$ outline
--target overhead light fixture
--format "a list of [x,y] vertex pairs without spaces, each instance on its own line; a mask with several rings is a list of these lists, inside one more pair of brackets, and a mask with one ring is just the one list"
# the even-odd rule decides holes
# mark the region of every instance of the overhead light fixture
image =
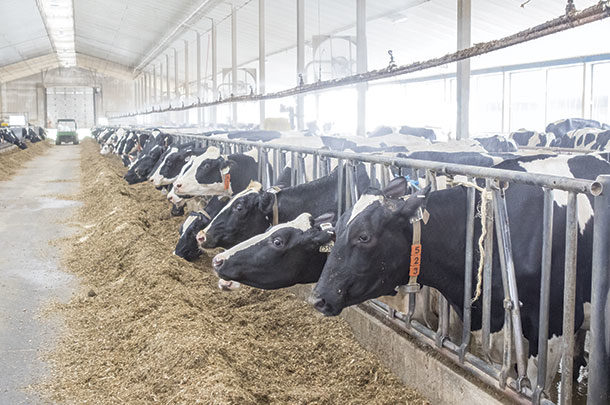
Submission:
[[46,26],[48,34],[58,57],[61,67],[69,67],[76,66],[75,43],[74,20],[73,4],[72,0],[37,0],[38,7]]

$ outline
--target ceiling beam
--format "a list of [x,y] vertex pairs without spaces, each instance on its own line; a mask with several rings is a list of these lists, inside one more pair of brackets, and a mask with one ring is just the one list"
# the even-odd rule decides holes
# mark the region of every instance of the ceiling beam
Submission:
[[173,42],[181,37],[193,24],[197,22],[214,8],[218,5],[224,2],[224,0],[202,0],[202,2],[185,18],[176,25],[168,30],[156,44],[150,50],[146,52],[144,57],[139,61],[134,70],[134,73],[141,71]]
[[[50,53],[45,55],[28,59],[8,65],[0,66],[0,83],[15,80],[40,73],[41,70],[59,68],[60,64],[55,53]],[[124,80],[133,80],[133,74],[131,68],[124,65],[81,53],[76,53],[77,67],[92,70],[100,74],[111,77]]]

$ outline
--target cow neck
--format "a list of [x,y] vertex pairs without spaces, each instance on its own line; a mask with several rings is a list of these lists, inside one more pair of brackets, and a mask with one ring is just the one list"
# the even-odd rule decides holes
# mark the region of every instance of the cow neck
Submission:
[[276,194],[278,210],[278,219],[280,223],[286,222],[294,219],[303,212],[309,212],[313,217],[329,212],[336,212],[336,201],[337,179],[336,175],[330,175],[311,182],[282,189]]
[[[452,304],[459,304],[463,299],[464,260],[465,256],[463,241],[465,229],[466,195],[462,186],[430,193],[426,207],[430,214],[430,218],[427,224],[421,224],[421,268],[417,281],[423,285],[438,289]],[[407,262],[403,283],[407,284],[409,280],[410,267]],[[413,224],[409,223],[408,228],[409,240],[412,240],[413,232]]]

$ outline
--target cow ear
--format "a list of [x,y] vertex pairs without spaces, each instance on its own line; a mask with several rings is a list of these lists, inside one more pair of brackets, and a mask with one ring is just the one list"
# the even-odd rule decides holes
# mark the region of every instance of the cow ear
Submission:
[[223,169],[230,168],[234,167],[236,164],[237,163],[233,160],[228,159],[224,159],[221,157],[216,160],[219,161],[221,165],[221,170]]
[[273,210],[273,206],[275,199],[275,195],[272,193],[266,192],[262,192],[259,196],[259,208],[265,215],[269,215],[271,214]]
[[403,196],[407,194],[408,188],[408,184],[407,180],[403,177],[398,177],[390,181],[387,185],[382,191],[385,196],[392,198],[398,198]]
[[409,196],[405,198],[405,203],[401,210],[401,214],[410,218],[416,217],[419,213],[419,209],[425,209],[427,201],[431,188],[430,184],[424,188],[420,190],[416,193]]

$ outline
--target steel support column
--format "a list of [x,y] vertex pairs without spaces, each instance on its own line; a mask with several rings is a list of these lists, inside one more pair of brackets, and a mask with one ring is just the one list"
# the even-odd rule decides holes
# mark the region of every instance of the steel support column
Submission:
[[[305,0],[297,0],[297,86],[300,82],[302,77],[304,81],[304,66],[305,28],[305,22],[304,18],[305,10]],[[297,130],[304,130],[304,95],[300,93],[297,97],[296,109],[297,123]]]
[[169,58],[169,54],[165,54],[166,66],[166,100],[168,104],[171,99],[170,84],[170,76],[169,72],[170,68]]
[[174,78],[174,89],[175,99],[179,99],[180,95],[179,88],[179,73],[178,75],[179,70],[178,55],[177,49],[174,48]]
[[188,56],[189,52],[188,47],[188,41],[184,39],[184,50],[185,54],[184,63],[184,94],[186,99],[190,96],[189,81],[189,61]]
[[[265,94],[265,88],[266,72],[265,65],[265,56],[266,52],[265,47],[265,0],[259,0],[259,65],[258,90],[259,94]],[[260,115],[260,125],[263,129],[265,118],[265,100],[259,101]]]
[[[196,86],[197,95],[198,100],[201,100],[202,94],[202,85],[201,81],[202,71],[202,65],[201,38],[201,34],[197,31],[196,40],[196,49],[197,47],[196,56],[197,61],[196,66],[197,71],[196,74],[197,85]],[[203,117],[203,108],[198,108],[198,124],[202,125],[204,120]]]
[[[232,5],[231,14],[231,85],[231,91],[233,95],[237,95],[237,28],[237,13],[236,9],[234,5]],[[237,103],[232,103],[232,120],[234,124],[237,124],[238,119],[237,114]]]
[[[139,89],[138,80],[136,79],[133,80],[134,86],[134,107],[136,111],[139,109]],[[0,112],[2,112],[1,109]],[[1,98],[1,93],[0,96]]]
[[157,72],[156,65],[153,65],[153,70],[152,83],[153,87],[152,98],[152,103],[155,104],[156,104],[157,100]]
[[[366,26],[366,0],[357,0],[356,19],[357,25],[356,29],[357,35],[357,73],[364,73],[368,70],[367,61],[367,49]],[[357,135],[365,137],[366,133],[366,101],[367,83],[360,83],[357,87],[358,98],[357,111]]]
[[160,106],[164,101],[163,94],[164,85],[163,84],[164,73],[163,66],[163,62],[159,62],[159,95],[158,102]]
[[[212,73],[212,88],[213,100],[216,101],[218,100],[217,82],[217,38],[216,25],[212,19],[211,36],[211,53],[212,65],[211,69]],[[211,124],[217,124],[217,108],[215,105],[210,108],[210,120]]]
[[608,248],[610,244],[610,175],[598,176],[597,180],[602,186],[602,193],[595,198],[592,275],[591,304],[591,343],[589,355],[589,374],[587,403],[593,405],[610,404],[610,252]]
[[[457,106],[456,139],[465,139],[469,137],[469,109],[470,87],[470,59],[467,59],[457,62],[457,81],[456,79]],[[458,0],[457,11],[457,49],[460,50],[470,47],[471,43],[471,0]]]

